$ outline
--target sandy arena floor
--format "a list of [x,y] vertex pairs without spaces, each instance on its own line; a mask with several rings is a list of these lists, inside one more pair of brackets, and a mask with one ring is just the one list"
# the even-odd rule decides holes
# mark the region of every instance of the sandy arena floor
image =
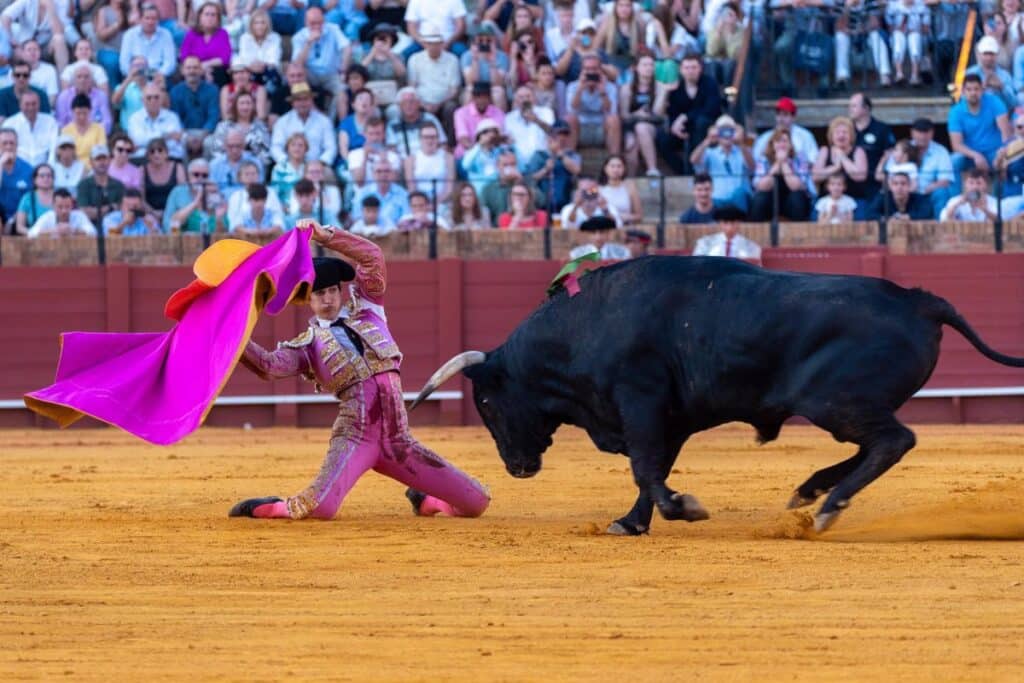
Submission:
[[635,494],[625,459],[598,453],[581,432],[562,429],[539,477],[523,482],[505,475],[490,438],[482,429],[418,429],[421,439],[490,485],[495,502],[479,520],[413,518],[400,485],[372,473],[361,481],[333,523],[228,520],[228,507],[241,497],[292,492],[304,485],[320,464],[326,430],[203,430],[175,448],[150,447],[112,430],[0,432],[0,675],[4,680],[74,678],[136,680],[173,678],[395,680],[711,680],[1023,680],[1024,665],[1024,427],[918,427],[919,446],[903,463],[861,494],[830,534],[809,539],[806,516],[781,510],[795,486],[817,469],[847,457],[852,450],[812,428],[788,427],[778,442],[758,448],[747,427],[735,426],[700,435],[688,444],[670,483],[699,497],[713,518],[700,524],[656,520],[650,537],[616,539],[600,532],[631,505]]

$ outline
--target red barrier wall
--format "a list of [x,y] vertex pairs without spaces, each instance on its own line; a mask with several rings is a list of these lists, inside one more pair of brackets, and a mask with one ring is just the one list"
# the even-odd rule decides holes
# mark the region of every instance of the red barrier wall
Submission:
[[[190,270],[182,267],[109,266],[105,267],[0,269],[0,316],[4,330],[0,337],[0,399],[12,399],[52,381],[59,350],[58,336],[61,331],[161,331],[171,326],[161,313],[168,294],[192,279]],[[416,390],[442,361],[465,349],[492,350],[543,299],[545,287],[560,264],[552,261],[440,261],[396,261],[390,265],[387,304],[390,325],[405,355],[403,378],[406,390]],[[921,286],[951,300],[993,348],[1024,357],[1024,254],[984,255],[889,255],[877,248],[856,249],[782,249],[765,251],[765,266],[777,269],[884,276],[904,286]],[[995,364],[980,356],[956,331],[946,330],[940,361],[928,387],[1024,386],[1024,371]],[[919,422],[1024,422],[1024,397],[913,400],[903,411],[904,419]],[[280,404],[271,406],[219,406],[210,413],[210,425],[271,424],[322,426],[334,417],[332,405]],[[454,380],[449,388],[462,388],[466,400],[429,402],[414,413],[414,423],[464,424],[478,422],[466,380]],[[312,393],[309,383],[296,379],[265,383],[241,368],[230,380],[223,395]],[[308,312],[297,307],[280,316],[259,321],[255,340],[269,347],[303,329]],[[24,426],[44,423],[26,410],[0,410],[0,426]]]

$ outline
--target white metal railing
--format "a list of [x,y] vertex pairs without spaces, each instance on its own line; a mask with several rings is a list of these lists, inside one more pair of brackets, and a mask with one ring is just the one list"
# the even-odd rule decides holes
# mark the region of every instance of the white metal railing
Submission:
[[[241,396],[220,396],[215,401],[215,405],[271,405],[280,403],[289,404],[319,404],[337,402],[333,394],[293,394],[291,395],[263,395]],[[425,400],[431,401],[452,400],[461,400],[464,392],[458,391],[436,391]],[[0,400],[0,409],[25,409],[24,403],[20,398],[11,400]],[[416,392],[403,392],[403,398],[407,401],[413,401],[419,393]]]
[[[330,403],[336,400],[332,394],[294,394],[284,395],[219,396],[214,405],[271,405],[279,403],[290,404],[315,404]],[[1024,386],[1006,386],[1004,387],[977,387],[921,389],[912,398],[956,398],[979,397],[1024,396]],[[464,396],[462,391],[435,391],[427,400],[431,401],[450,400],[461,400]],[[0,400],[0,409],[25,409],[22,399]],[[403,392],[403,398],[407,401],[412,401],[417,396],[417,392]]]

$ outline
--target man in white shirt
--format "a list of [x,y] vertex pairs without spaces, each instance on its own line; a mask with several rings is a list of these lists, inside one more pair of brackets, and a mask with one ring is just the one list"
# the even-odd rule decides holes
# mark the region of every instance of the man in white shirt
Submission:
[[568,4],[556,4],[554,10],[554,24],[545,29],[544,40],[545,50],[549,60],[555,65],[564,51],[569,48],[575,33],[575,28],[574,8]]
[[12,49],[16,50],[29,41],[38,41],[39,46],[45,46],[58,65],[62,67],[67,64],[69,57],[67,47],[68,42],[65,36],[65,22],[70,23],[68,19],[61,20],[62,16],[67,17],[67,0],[13,0],[0,15],[0,27],[9,36]]
[[806,160],[809,165],[813,165],[817,159],[818,151],[818,145],[812,133],[807,129],[795,123],[797,108],[793,100],[788,97],[782,97],[776,103],[776,126],[757,137],[753,149],[753,156],[755,161],[763,156],[769,140],[776,129],[784,129],[789,131],[795,151]]
[[545,151],[548,147],[548,137],[555,120],[554,112],[548,107],[535,105],[533,90],[528,86],[521,86],[516,90],[514,100],[514,109],[505,116],[504,129],[515,150],[518,166],[522,170],[536,151]]
[[51,108],[55,103],[59,88],[57,69],[51,64],[41,60],[42,53],[40,45],[36,40],[28,40],[22,47],[22,56],[31,68],[30,85],[35,86],[47,94]]
[[329,118],[314,108],[313,93],[307,82],[292,84],[289,99],[293,108],[277,120],[273,127],[272,135],[271,154],[276,163],[284,163],[288,157],[285,148],[286,141],[294,133],[300,132],[304,134],[309,144],[306,160],[319,159],[329,167],[333,166],[337,151],[337,141]]
[[361,186],[373,177],[373,165],[376,158],[385,157],[392,168],[401,169],[402,165],[401,159],[397,153],[385,147],[385,124],[382,118],[372,114],[364,126],[365,143],[360,148],[350,151],[346,160],[347,165],[351,179],[357,186]]
[[24,160],[34,167],[49,160],[59,133],[59,126],[54,116],[40,112],[40,102],[38,93],[33,90],[28,90],[20,96],[19,104],[21,112],[4,121],[5,127],[13,129],[17,134],[19,142],[18,153]]
[[185,160],[185,154],[182,142],[184,131],[180,119],[176,113],[161,106],[164,97],[162,88],[155,83],[148,83],[143,90],[143,108],[131,115],[129,119],[127,133],[137,148],[140,158],[145,152],[146,145],[153,139],[163,137],[166,141],[171,158]]
[[96,228],[82,211],[73,209],[74,201],[69,191],[65,189],[56,189],[53,196],[53,208],[41,215],[34,225],[28,230],[27,237],[34,238],[42,235],[51,236],[59,236],[77,234],[96,236]]
[[[444,41],[439,31],[424,22],[422,26],[424,32],[419,36],[425,49],[409,58],[407,66],[408,83],[415,89],[424,109],[437,116],[443,122],[450,122],[458,102],[458,95],[461,88],[462,77],[458,57],[444,49]],[[445,129],[450,133],[450,127]]]
[[939,221],[968,221],[972,222],[993,221],[997,218],[998,208],[996,198],[988,194],[988,179],[985,171],[977,168],[972,168],[967,172],[964,184],[964,192],[951,198],[943,209],[939,217]]
[[154,5],[144,4],[141,11],[139,25],[128,29],[122,37],[119,59],[119,64],[122,74],[130,74],[132,59],[137,56],[145,56],[148,68],[159,71],[169,78],[178,67],[178,54],[172,34],[165,28],[159,26],[159,11]]
[[[464,39],[466,35],[466,8],[463,0],[408,0],[405,13],[406,31],[416,44],[424,48],[426,47],[423,37],[428,27],[434,29],[442,37],[442,49],[454,53],[458,58],[467,48]],[[419,49],[415,45],[406,50],[404,57],[408,57]]]
[[692,256],[716,256],[755,260],[760,262],[761,256],[761,247],[755,242],[739,234],[739,222],[746,217],[742,210],[732,205],[725,205],[714,209],[714,218],[721,229],[721,232],[701,237],[697,242],[692,252]]

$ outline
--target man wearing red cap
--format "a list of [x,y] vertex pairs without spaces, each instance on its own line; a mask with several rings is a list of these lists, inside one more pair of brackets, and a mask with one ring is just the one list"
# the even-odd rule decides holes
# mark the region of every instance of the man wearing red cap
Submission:
[[818,155],[818,145],[812,133],[807,129],[795,123],[797,112],[797,107],[794,101],[788,97],[781,97],[776,103],[776,124],[774,128],[764,132],[756,140],[753,149],[753,155],[755,160],[763,156],[769,140],[774,130],[781,128],[789,131],[795,152],[806,160],[808,164],[813,165]]

